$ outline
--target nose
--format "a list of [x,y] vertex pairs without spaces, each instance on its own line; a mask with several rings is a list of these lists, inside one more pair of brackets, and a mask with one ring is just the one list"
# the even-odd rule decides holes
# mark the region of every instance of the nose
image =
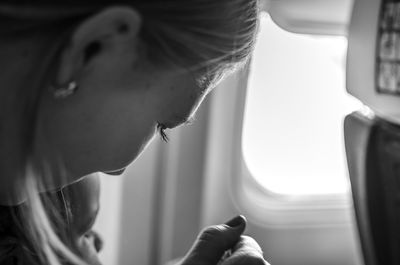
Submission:
[[118,170],[114,171],[110,171],[102,172],[108,175],[122,175],[126,169],[127,168],[125,168]]

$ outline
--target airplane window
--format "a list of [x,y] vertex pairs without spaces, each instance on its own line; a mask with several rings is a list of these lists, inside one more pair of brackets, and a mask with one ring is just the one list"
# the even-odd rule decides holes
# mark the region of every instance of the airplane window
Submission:
[[244,159],[250,172],[259,184],[274,193],[290,195],[314,195],[346,193],[349,187],[343,140],[343,120],[345,115],[363,106],[360,102],[346,93],[345,86],[345,68],[347,41],[345,36],[325,36],[294,34],[279,28],[267,14],[261,21],[259,38],[253,58],[249,81],[244,121],[242,145]]

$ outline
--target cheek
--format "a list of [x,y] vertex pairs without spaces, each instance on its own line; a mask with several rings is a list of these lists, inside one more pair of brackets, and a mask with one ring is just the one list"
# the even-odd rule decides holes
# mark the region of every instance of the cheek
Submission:
[[111,171],[120,169],[125,167],[138,157],[154,136],[154,127],[150,124],[140,121],[132,122],[127,124],[121,117],[112,121],[111,121],[103,126],[101,126],[103,131],[92,144],[93,148],[91,153],[93,157],[97,157],[93,161],[94,167],[96,171]]
[[101,104],[80,106],[78,105],[67,110],[63,108],[56,109],[48,113],[43,120],[43,133],[49,147],[49,152],[52,157],[60,157],[68,171],[75,175],[79,176],[98,171],[111,171],[120,169],[125,167],[135,159],[141,152],[154,135],[155,130],[154,125],[151,119],[144,114],[148,113],[142,108],[132,109],[133,103],[122,100],[112,102],[108,101]]

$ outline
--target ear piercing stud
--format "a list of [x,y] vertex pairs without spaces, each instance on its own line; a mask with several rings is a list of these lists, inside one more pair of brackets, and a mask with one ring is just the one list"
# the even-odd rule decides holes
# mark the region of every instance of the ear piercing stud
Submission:
[[53,95],[55,99],[63,99],[69,97],[69,96],[74,94],[77,91],[78,87],[77,83],[74,81],[72,81],[67,84],[67,85],[58,87],[53,89]]

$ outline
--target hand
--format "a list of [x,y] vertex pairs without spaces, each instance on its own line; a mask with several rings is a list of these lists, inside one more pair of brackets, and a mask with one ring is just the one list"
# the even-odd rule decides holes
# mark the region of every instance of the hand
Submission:
[[[261,249],[253,238],[246,236],[242,236],[246,226],[246,219],[242,216],[238,216],[224,224],[212,226],[208,227],[201,232],[190,250],[183,260],[180,265],[252,265],[269,265],[263,258]],[[223,260],[221,260],[227,251],[231,251],[231,255]]]

